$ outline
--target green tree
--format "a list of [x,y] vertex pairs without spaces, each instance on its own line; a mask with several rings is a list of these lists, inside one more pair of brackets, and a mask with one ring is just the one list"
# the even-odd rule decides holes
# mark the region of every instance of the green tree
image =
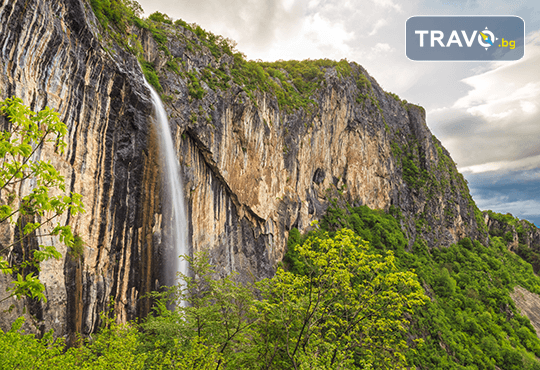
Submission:
[[[187,275],[179,273],[179,284],[164,293],[154,293],[153,296],[158,298],[155,317],[150,317],[141,326],[144,332],[143,341],[148,346],[147,351],[158,342],[162,352],[196,353],[201,350],[200,345],[206,346],[208,360],[198,365],[202,369],[214,362],[214,368],[227,365],[226,368],[242,367],[237,365],[244,361],[249,352],[249,328],[256,318],[252,315],[255,295],[251,285],[244,284],[237,280],[238,274],[232,274],[219,278],[210,264],[208,255],[202,252],[193,258],[185,257],[189,262],[191,271]],[[172,302],[176,307],[172,312],[167,308]]]
[[[406,365],[404,353],[409,349],[404,337],[409,324],[405,314],[424,304],[427,299],[413,272],[398,272],[392,250],[381,254],[350,230],[342,228],[331,238],[326,232],[311,236],[297,246],[296,263],[305,267],[294,272],[279,268],[273,278],[260,281],[255,287],[235,281],[234,274],[219,278],[209,263],[207,255],[198,255],[190,261],[192,272],[187,276],[181,276],[184,283],[168,292],[174,302],[184,301],[172,312],[168,311],[165,300],[158,303],[158,316],[149,318],[143,325],[148,352],[156,342],[162,344],[161,352],[173,351],[176,345],[186,346],[194,340],[205,345],[214,354],[215,368],[270,369],[344,369],[353,367],[402,368]],[[165,294],[154,294],[161,298]]]
[[453,296],[456,290],[456,282],[450,275],[447,269],[443,268],[438,275],[436,275],[434,280],[433,288],[437,294],[443,297],[448,297]]
[[[34,112],[18,98],[9,98],[0,102],[0,112],[4,118],[2,123],[3,129],[0,133],[0,226],[14,229],[13,238],[0,244],[0,272],[16,276],[12,287],[8,287],[8,297],[0,297],[1,301],[13,296],[17,298],[24,296],[46,300],[43,293],[44,287],[36,275],[39,271],[39,264],[47,259],[54,258],[59,259],[61,255],[54,246],[41,245],[32,249],[29,241],[36,237],[38,231],[43,232],[39,236],[55,235],[69,247],[76,246],[79,238],[73,235],[70,226],[60,224],[57,219],[66,212],[76,214],[84,210],[80,195],[75,193],[66,196],[64,179],[49,161],[35,159],[46,145],[53,145],[57,152],[62,153],[66,145],[63,139],[67,132],[66,125],[59,120],[57,113],[47,107],[39,112]],[[19,247],[23,251],[29,246],[29,252],[18,261],[5,259],[3,255],[13,247]],[[45,232],[43,226],[57,222],[50,232]]]
[[305,266],[305,274],[299,275],[279,268],[274,278],[264,281],[261,285],[263,300],[256,305],[260,314],[259,323],[262,327],[272,326],[274,330],[259,330],[260,343],[265,343],[264,356],[265,368],[313,368],[330,369],[349,368],[354,366],[369,367],[374,365],[378,368],[404,368],[406,364],[404,353],[408,348],[403,336],[409,323],[404,314],[424,304],[427,300],[414,272],[397,272],[392,250],[382,254],[372,252],[368,243],[350,230],[341,228],[332,238],[325,232],[310,236],[302,245],[296,246],[297,251]]
[[139,3],[135,0],[90,0],[90,3],[97,18],[104,28],[107,28],[110,22],[117,27],[120,32],[125,33],[128,27],[132,22],[134,18],[138,17],[142,14],[143,10]]

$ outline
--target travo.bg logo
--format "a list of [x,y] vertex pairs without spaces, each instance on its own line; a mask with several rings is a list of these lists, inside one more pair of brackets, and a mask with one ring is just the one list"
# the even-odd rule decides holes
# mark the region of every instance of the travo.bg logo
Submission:
[[[421,61],[453,61],[516,60],[521,59],[524,54],[524,22],[521,18],[514,16],[472,17],[463,17],[420,16],[409,18],[406,23],[406,54],[409,59]],[[485,25],[479,29],[478,24]]]
[[[493,33],[486,26],[485,30],[479,32],[476,29],[469,37],[463,29],[461,33],[464,42],[462,42],[461,38],[457,31],[453,30],[445,45],[444,40],[444,33],[440,31],[417,30],[414,32],[420,36],[420,47],[424,47],[424,35],[429,34],[431,35],[431,47],[434,47],[436,42],[442,47],[450,47],[455,44],[460,47],[464,47],[464,43],[468,47],[472,47],[476,34],[478,33],[478,43],[487,50],[489,47],[494,45],[494,41],[499,40],[499,38],[495,37]],[[501,47],[508,47],[511,49],[515,49],[515,40],[508,41],[503,38],[501,42],[498,46]]]

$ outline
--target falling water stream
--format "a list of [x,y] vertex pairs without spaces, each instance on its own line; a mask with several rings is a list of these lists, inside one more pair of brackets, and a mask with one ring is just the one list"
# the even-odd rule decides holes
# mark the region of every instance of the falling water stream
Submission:
[[163,215],[170,214],[171,218],[170,243],[173,248],[173,255],[166,256],[165,258],[174,258],[173,262],[169,265],[175,276],[177,271],[187,275],[188,269],[187,261],[177,257],[188,254],[188,229],[183,194],[183,186],[179,169],[179,163],[174,146],[167,116],[161,100],[156,91],[145,81],[146,85],[150,91],[155,110],[155,122],[159,140],[159,148],[162,160],[164,183],[163,187],[166,198],[162,203],[164,207],[170,207],[170,209],[164,209]]

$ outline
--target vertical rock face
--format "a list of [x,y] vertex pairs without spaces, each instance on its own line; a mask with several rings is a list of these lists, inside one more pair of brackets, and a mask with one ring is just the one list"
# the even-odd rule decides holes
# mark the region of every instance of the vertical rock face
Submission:
[[[54,152],[54,147],[45,147],[39,154],[42,159],[50,160],[65,177],[68,190],[83,195],[86,213],[75,217],[65,217],[58,222],[70,224],[86,243],[83,257],[70,257],[62,244],[54,238],[39,238],[39,244],[56,246],[64,258],[43,263],[40,278],[46,287],[47,303],[40,304],[42,313],[36,317],[42,326],[55,329],[58,334],[76,330],[88,333],[96,329],[99,313],[107,308],[110,295],[114,298],[117,312],[123,320],[134,318],[143,305],[137,303],[140,295],[157,287],[158,271],[153,236],[159,226],[156,222],[159,203],[155,201],[159,196],[157,152],[149,125],[152,108],[142,84],[143,78],[135,58],[118,50],[114,59],[99,46],[93,15],[86,4],[81,1],[39,0],[8,0],[0,2],[0,91],[3,98],[15,95],[36,111],[48,106],[55,109],[68,127],[68,147],[63,155]],[[6,326],[20,311],[15,310],[12,315],[2,314],[2,326]],[[23,302],[5,301],[2,310],[14,303],[20,307]],[[19,190],[24,193],[33,185],[28,181]],[[1,276],[4,281],[1,295],[5,294],[7,276]],[[12,235],[2,242],[8,242]]]
[[[214,56],[189,28],[165,26],[168,54],[156,45],[149,31],[134,29],[130,31],[141,40],[146,60],[153,62],[159,74],[184,179],[192,251],[209,251],[212,261],[224,271],[238,271],[247,279],[269,277],[284,254],[289,230],[296,226],[302,233],[310,228],[310,222],[323,216],[331,201],[394,211],[411,240],[431,246],[448,245],[465,236],[487,238],[466,185],[449,156],[427,128],[423,109],[402,101],[383,91],[361,66],[351,65],[352,75],[340,74],[335,67],[322,67],[325,75],[313,96],[313,109],[284,110],[271,92],[252,92],[233,81],[225,90],[212,89],[202,80],[203,97],[190,97],[190,84],[207,70],[221,67],[230,75],[235,61],[231,55]],[[128,320],[148,312],[150,302],[140,299],[144,293],[158,288],[164,277],[160,273],[162,223],[158,148],[151,124],[152,107],[136,59],[110,43],[106,48],[88,4],[81,0],[4,0],[0,6],[0,90],[2,97],[17,95],[36,111],[47,105],[57,110],[69,128],[68,147],[63,156],[46,147],[39,155],[52,161],[66,177],[69,190],[82,194],[87,213],[59,221],[70,224],[86,243],[83,256],[70,256],[56,239],[39,240],[39,244],[54,244],[64,254],[62,260],[44,262],[40,276],[47,289],[48,303],[40,305],[40,324],[61,334],[81,331],[86,334],[96,329],[99,312],[105,309],[112,295],[119,320]],[[171,58],[182,63],[181,71],[174,72],[166,67]],[[369,87],[360,87],[353,75],[364,75]],[[14,317],[3,315],[1,325],[5,327]],[[9,283],[7,276],[0,276],[2,287]],[[1,310],[14,302],[5,302]]]
[[[250,92],[247,87],[235,84],[224,90],[210,88],[203,76],[216,70],[231,71],[236,67],[232,57],[226,54],[216,59],[188,28],[164,26],[169,36],[168,53],[159,52],[149,33],[140,33],[147,57],[157,68],[167,101],[166,107],[176,130],[176,140],[185,178],[186,194],[190,208],[193,251],[210,250],[214,263],[228,270],[240,271],[245,276],[270,276],[277,262],[282,259],[289,230],[294,227],[303,232],[309,229],[311,221],[321,219],[332,200],[387,210],[394,206],[412,242],[421,240],[428,246],[449,245],[466,236],[488,240],[485,229],[478,227],[484,222],[470,195],[465,180],[458,172],[448,153],[428,129],[423,109],[402,101],[383,91],[362,67],[352,64],[350,76],[341,75],[334,67],[324,68],[325,74],[320,86],[311,98],[315,101],[312,110],[300,109],[289,112],[278,104],[277,98],[272,93]],[[193,98],[190,91],[194,76],[198,77],[205,93],[202,98]],[[172,59],[183,61],[180,73],[166,69],[166,63]],[[363,75],[369,87],[359,88],[354,76]],[[359,102],[359,93],[365,100]]]

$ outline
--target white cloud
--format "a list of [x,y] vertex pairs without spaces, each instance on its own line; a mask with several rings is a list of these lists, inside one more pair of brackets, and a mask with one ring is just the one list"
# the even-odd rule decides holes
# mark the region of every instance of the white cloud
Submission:
[[427,111],[427,115],[430,116],[431,114],[435,114],[448,111],[449,109],[449,107],[445,106],[443,107],[435,108]]
[[532,199],[533,200],[528,200],[508,201],[508,196],[499,196],[490,198],[475,197],[475,201],[481,210],[492,210],[492,211],[505,214],[510,213],[521,218],[525,216],[535,216],[540,215],[540,201]]
[[293,10],[295,4],[295,0],[282,0],[283,9],[287,12],[289,12]]
[[378,43],[370,50],[374,53],[386,53],[392,51],[393,49],[389,44],[385,43]]
[[318,8],[321,0],[310,0],[308,3],[308,9],[312,9],[313,10]]
[[379,29],[386,25],[387,25],[388,22],[384,19],[380,19],[374,24],[372,31],[367,35],[371,36],[375,35],[378,31]]
[[402,7],[398,4],[390,0],[372,0],[372,2],[381,7],[385,8],[389,8],[394,10],[398,12],[400,12],[402,11]]
[[453,107],[457,108],[467,108],[476,106],[493,102],[500,104],[506,101],[514,102],[518,100],[533,99],[537,97],[539,93],[540,83],[540,70],[537,63],[540,59],[540,30],[526,36],[527,44],[525,50],[525,56],[520,60],[512,62],[495,62],[490,64],[490,69],[486,71],[471,77],[461,80],[472,88],[465,96],[457,100]]
[[[370,57],[370,51],[377,43],[394,47],[401,44],[405,16],[404,11],[405,5],[401,5],[395,0],[276,0],[230,0],[226,1],[214,0],[202,0],[195,2],[187,0],[139,0],[147,15],[157,10],[168,13],[174,19],[180,18],[188,22],[196,22],[206,29],[218,34],[231,38],[237,42],[239,50],[246,54],[249,59],[260,59],[269,61],[281,59],[305,59],[326,58],[338,60],[345,58],[361,63]],[[386,51],[377,46],[377,51]],[[411,7],[412,2],[406,6]]]
[[533,156],[510,161],[499,161],[486,163],[464,167],[457,168],[460,172],[481,173],[485,172],[500,171],[507,171],[528,170],[540,168],[540,155]]
[[521,61],[491,63],[489,71],[483,70],[478,74],[462,80],[470,89],[449,108],[429,110],[429,118],[431,123],[435,122],[441,132],[438,136],[451,153],[463,172],[478,173],[493,171],[540,168],[540,113],[538,106],[540,98],[540,31],[527,36],[526,55]]
[[520,102],[520,103],[522,111],[527,114],[533,114],[537,113],[537,103],[535,102],[525,101]]
[[504,70],[497,73],[490,72],[463,80],[463,81],[474,88],[466,96],[460,99],[454,104],[454,108],[460,109],[464,109],[469,113],[476,116],[481,116],[487,119],[500,119],[505,118],[514,113],[520,114],[535,113],[534,108],[540,96],[540,81],[534,82],[527,82],[514,79],[506,81],[514,75],[512,71]]
[[350,52],[350,46],[346,43],[353,37],[353,33],[346,30],[343,24],[331,22],[319,13],[315,13],[302,19],[302,22],[293,38],[283,32],[277,31],[277,37],[280,41],[279,48],[273,48],[255,53],[251,53],[252,57],[265,60],[292,59],[300,60],[309,58],[313,59],[320,58],[342,59],[347,57]]

